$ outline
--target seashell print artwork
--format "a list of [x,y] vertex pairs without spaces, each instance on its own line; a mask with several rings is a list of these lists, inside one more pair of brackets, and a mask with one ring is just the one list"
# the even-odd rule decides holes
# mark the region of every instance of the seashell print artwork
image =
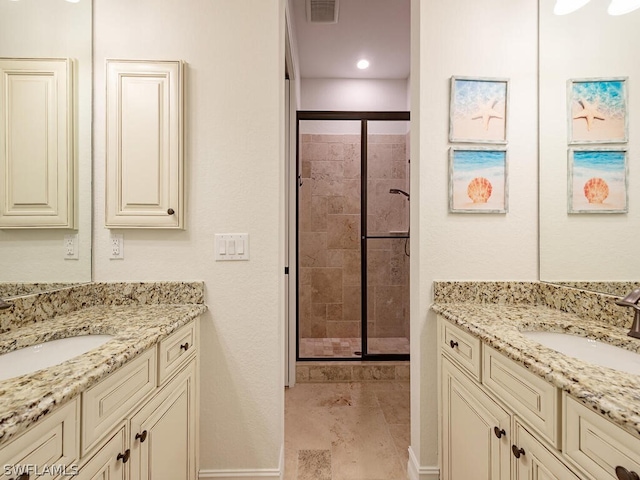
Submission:
[[493,188],[490,181],[483,177],[477,177],[472,179],[467,188],[467,194],[471,200],[475,203],[486,203],[490,197],[492,192]]
[[627,148],[622,147],[605,148],[601,147],[589,148],[584,147],[569,149],[569,165],[568,188],[569,192],[568,213],[628,213],[627,172]]
[[609,187],[606,181],[601,178],[595,177],[590,179],[585,183],[583,188],[584,194],[588,201],[591,203],[601,204],[609,195]]

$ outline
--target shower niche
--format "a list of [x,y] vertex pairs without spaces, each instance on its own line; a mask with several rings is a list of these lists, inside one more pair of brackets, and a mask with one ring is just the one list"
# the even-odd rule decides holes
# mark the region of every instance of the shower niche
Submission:
[[297,114],[298,167],[297,218],[298,245],[297,360],[405,360],[409,358],[409,211],[410,205],[409,112],[324,112],[302,111]]

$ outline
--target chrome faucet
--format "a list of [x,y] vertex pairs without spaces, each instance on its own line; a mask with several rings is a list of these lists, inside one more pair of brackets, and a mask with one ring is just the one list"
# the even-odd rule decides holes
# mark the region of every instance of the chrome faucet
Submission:
[[621,306],[630,307],[635,310],[633,323],[629,332],[628,331],[628,336],[636,338],[640,338],[640,307],[638,304],[640,301],[640,288],[636,288],[626,296],[624,298],[616,300],[616,304]]

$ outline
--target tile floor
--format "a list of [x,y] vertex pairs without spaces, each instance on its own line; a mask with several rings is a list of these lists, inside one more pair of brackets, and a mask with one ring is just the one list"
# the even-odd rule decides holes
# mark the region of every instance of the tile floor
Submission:
[[[300,338],[300,358],[320,358],[324,357],[355,358],[360,357],[354,353],[361,350],[361,342],[360,338]],[[390,337],[386,338],[370,338],[368,342],[368,347],[369,353],[375,354],[379,353],[386,354],[408,354],[410,350],[409,339],[402,337]]]
[[408,381],[378,381],[372,382],[298,384],[285,392],[285,480],[407,480],[408,447],[410,442],[410,390]]

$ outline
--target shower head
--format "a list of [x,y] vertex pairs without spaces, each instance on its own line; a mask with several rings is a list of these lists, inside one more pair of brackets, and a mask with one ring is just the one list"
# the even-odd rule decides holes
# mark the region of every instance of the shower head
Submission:
[[411,199],[410,198],[410,194],[400,189],[393,188],[389,190],[390,195],[391,194],[401,194],[407,197],[407,200]]

